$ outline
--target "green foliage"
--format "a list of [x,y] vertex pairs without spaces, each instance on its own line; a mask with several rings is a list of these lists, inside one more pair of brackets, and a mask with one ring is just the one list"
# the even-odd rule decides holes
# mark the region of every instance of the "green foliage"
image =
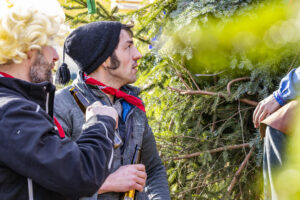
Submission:
[[[270,67],[281,61],[283,57],[290,55],[292,50],[300,44],[294,43],[299,40],[299,29],[297,25],[297,19],[292,21],[287,5],[280,3],[267,3],[264,5],[251,5],[253,9],[240,8],[238,13],[228,17],[228,13],[220,19],[215,16],[206,14],[214,8],[206,9],[202,8],[200,12],[193,10],[196,6],[191,6],[187,7],[187,12],[192,14],[187,17],[185,12],[169,23],[162,36],[165,42],[159,53],[165,56],[176,55],[186,58],[188,67],[196,73],[205,70],[207,74],[213,71],[225,69],[229,66],[234,69],[239,69],[252,70],[257,67],[262,67],[261,64],[265,67]],[[244,11],[242,15],[241,10]],[[205,16],[201,15],[203,12]]]
[[[109,20],[119,20],[126,23],[134,19],[135,25],[134,30],[138,48],[143,52],[144,56],[139,63],[139,78],[136,84],[142,88],[142,97],[146,105],[146,109],[149,122],[155,134],[160,155],[166,167],[172,199],[206,199],[210,200],[219,199],[262,199],[262,176],[261,172],[262,154],[261,142],[258,130],[254,129],[252,122],[252,116],[255,106],[246,103],[245,99],[257,102],[265,98],[277,88],[280,80],[289,70],[299,64],[299,17],[294,15],[296,7],[287,6],[284,2],[267,0],[262,1],[256,0],[158,0],[132,13],[122,14],[118,13],[116,8],[109,11],[98,3],[96,15],[88,15],[85,7],[83,15],[68,17],[74,26],[84,21]],[[238,176],[237,182],[233,186],[231,192],[227,192],[235,175],[252,146],[255,150],[245,167]],[[82,0],[68,1],[73,3],[73,8],[84,6]],[[250,147],[231,149],[232,145],[244,144],[249,143]],[[203,92],[208,92],[209,95],[197,94],[189,94],[190,91]],[[241,77],[248,77],[241,80],[228,85],[232,80]],[[184,159],[177,158],[194,153],[198,154]],[[149,50],[148,45],[153,45],[153,49]],[[223,150],[215,151],[223,146]]]
[[[252,122],[253,105],[245,104],[241,99],[259,101],[271,94],[277,87],[282,76],[299,63],[298,53],[299,45],[299,31],[296,24],[293,30],[280,27],[290,27],[288,23],[296,23],[297,19],[284,3],[271,1],[178,1],[176,9],[166,14],[162,24],[163,30],[156,28],[156,35],[158,39],[154,44],[154,49],[147,54],[140,63],[140,75],[137,84],[143,87],[142,97],[146,103],[146,108],[150,123],[156,136],[159,149],[167,169],[171,193],[174,199],[262,199],[262,176],[261,172],[262,156],[261,142],[258,131],[254,129]],[[242,143],[248,143],[256,149],[240,175],[230,194],[227,192],[236,172],[245,158],[249,148],[222,151],[215,153],[207,153],[207,151]],[[183,92],[199,90],[211,92],[215,95],[188,95]],[[203,152],[192,158],[178,160],[173,158],[191,154],[196,152]],[[230,81],[240,77],[250,77],[232,84],[228,93],[227,86]],[[291,30],[294,38],[288,36]],[[181,89],[176,91],[171,88]]]
[[[148,60],[140,65],[146,64],[151,66],[151,70],[145,70],[145,74],[141,74],[138,84],[143,84],[145,87],[143,91],[143,98],[146,103],[147,114],[154,132],[155,132],[162,158],[168,170],[169,182],[173,197],[177,199],[218,199],[222,198],[233,177],[234,172],[238,169],[239,164],[244,160],[245,153],[248,149],[229,150],[214,154],[204,153],[197,157],[179,161],[172,160],[171,158],[196,152],[202,152],[220,147],[244,143],[254,140],[257,135],[250,120],[252,115],[253,107],[233,100],[239,96],[248,97],[247,92],[258,83],[255,81],[243,84],[236,88],[235,97],[231,97],[227,100],[220,97],[216,97],[197,95],[181,95],[175,92],[165,89],[171,86],[177,88],[183,87],[180,79],[177,74],[176,70],[181,73],[184,78],[188,77],[184,70],[179,68],[182,66],[170,65],[171,61],[161,60],[161,62],[155,65],[151,65],[149,57],[144,59]],[[256,164],[255,155],[250,159],[253,166],[249,167],[249,172],[245,172],[243,179],[240,183],[242,186],[237,189],[237,193],[243,192],[243,199],[255,199],[259,195],[261,190],[252,190],[247,194],[243,191],[254,182],[261,180],[253,175],[261,169],[255,167],[261,163],[261,154]],[[198,84],[211,91],[226,91],[226,85],[230,80],[225,76],[217,79],[214,84],[213,76],[202,80],[195,78]],[[253,78],[259,74],[254,73]]]
[[[71,26],[76,28],[76,27],[90,22],[99,21],[119,21],[120,17],[118,13],[118,9],[117,7],[113,8],[110,11],[97,1],[95,2],[96,4],[96,12],[92,14],[89,14],[88,11],[87,1],[85,0],[67,0],[63,2],[61,2],[61,3],[66,12],[66,16],[67,22],[69,22]],[[68,12],[68,11],[72,11],[73,12]]]

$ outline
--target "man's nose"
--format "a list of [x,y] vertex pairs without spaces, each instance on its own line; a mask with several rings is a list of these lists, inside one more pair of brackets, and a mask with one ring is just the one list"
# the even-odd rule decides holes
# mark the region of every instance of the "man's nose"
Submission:
[[133,59],[136,60],[138,60],[143,57],[142,56],[141,54],[135,46],[135,51]]
[[57,52],[54,48],[52,48],[53,54],[53,61],[55,62],[59,60],[59,56]]

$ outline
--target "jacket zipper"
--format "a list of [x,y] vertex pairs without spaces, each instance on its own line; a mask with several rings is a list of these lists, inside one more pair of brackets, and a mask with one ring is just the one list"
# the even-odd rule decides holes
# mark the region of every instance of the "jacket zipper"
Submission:
[[29,200],[34,200],[33,195],[33,186],[32,179],[28,178],[27,177],[28,189],[28,196]]
[[[28,189],[28,196],[29,200],[34,200],[33,189],[33,184],[32,179],[28,178],[27,177]],[[45,107],[46,109],[46,113],[49,114],[49,92],[46,92],[46,103]],[[38,105],[36,112],[40,111],[39,110],[39,107]],[[44,89],[46,90],[46,86]]]
[[[33,184],[32,179],[28,178],[27,177],[28,189],[28,196],[29,200],[34,200],[33,188]],[[49,92],[46,92],[46,103],[45,107],[46,109],[46,113],[50,114],[49,113]],[[39,107],[38,105],[36,112],[40,111],[39,110],[40,105]],[[46,90],[46,86],[44,89]]]
[[49,114],[49,104],[48,106],[49,102],[49,92],[47,92],[46,95],[46,113]]

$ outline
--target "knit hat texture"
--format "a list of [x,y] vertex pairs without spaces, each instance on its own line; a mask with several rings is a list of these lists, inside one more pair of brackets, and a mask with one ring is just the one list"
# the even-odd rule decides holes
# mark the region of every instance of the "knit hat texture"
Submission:
[[82,26],[74,30],[67,38],[65,42],[65,51],[74,61],[78,66],[80,70],[88,74],[92,73],[95,70],[110,56],[112,55],[118,44],[122,24],[120,22],[110,21],[102,21],[100,22],[93,22]]

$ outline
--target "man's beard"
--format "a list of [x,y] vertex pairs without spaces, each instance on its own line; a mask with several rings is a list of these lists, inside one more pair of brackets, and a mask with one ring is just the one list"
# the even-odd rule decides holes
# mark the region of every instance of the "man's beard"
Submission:
[[111,65],[107,67],[108,69],[115,70],[118,68],[119,68],[120,64],[120,62],[115,52],[114,51],[111,57]]
[[53,79],[52,74],[52,66],[54,65],[53,61],[52,63],[48,63],[45,59],[42,53],[39,52],[37,55],[36,59],[32,65],[30,69],[30,74],[31,82],[36,83],[40,83],[46,81],[52,82]]

